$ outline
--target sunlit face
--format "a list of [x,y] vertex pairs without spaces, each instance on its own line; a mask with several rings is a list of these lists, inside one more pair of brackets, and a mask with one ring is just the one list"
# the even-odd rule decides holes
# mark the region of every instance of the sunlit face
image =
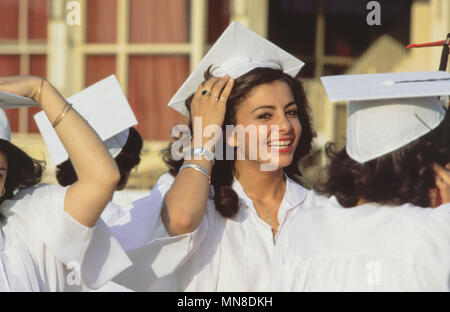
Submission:
[[4,189],[7,175],[8,167],[8,161],[6,155],[2,152],[0,152],[0,194],[2,194]]
[[[297,113],[297,103],[295,103],[294,97],[287,83],[280,81],[274,81],[274,82],[261,85],[254,88],[237,109],[236,114],[236,121],[238,125],[242,125],[244,128],[250,125],[256,126],[258,139],[258,151],[266,150],[273,155],[277,154],[277,168],[283,168],[291,164],[301,135],[301,125]],[[249,159],[249,152],[251,141],[248,133],[246,133],[245,146],[246,159]],[[278,140],[273,140],[271,126],[278,126]],[[255,162],[264,163],[269,162],[267,157],[262,158],[260,151]],[[267,131],[262,131],[259,126],[267,126]],[[233,145],[240,145],[236,143]]]

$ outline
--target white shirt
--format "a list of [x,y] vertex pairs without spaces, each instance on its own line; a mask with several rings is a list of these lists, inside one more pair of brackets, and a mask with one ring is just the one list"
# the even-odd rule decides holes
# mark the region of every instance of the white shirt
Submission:
[[287,177],[286,191],[278,213],[279,228],[275,239],[270,226],[260,219],[251,200],[245,193],[239,182],[235,180],[233,187],[240,199],[240,207],[237,215],[230,219],[223,218],[216,209],[212,199],[208,199],[206,212],[201,224],[193,233],[170,237],[167,233],[160,219],[160,214],[164,196],[175,179],[167,173],[161,177],[148,197],[138,200],[130,211],[135,211],[134,219],[140,220],[140,224],[135,224],[126,229],[122,226],[110,229],[125,248],[129,250],[130,259],[134,262],[133,266],[122,273],[115,279],[118,283],[138,291],[269,291],[270,272],[274,270],[272,258],[276,254],[285,252],[277,242],[285,233],[284,228],[292,216],[300,207],[308,191]]
[[6,218],[6,223],[2,224],[0,242],[0,291],[80,291],[85,287],[98,288],[131,264],[128,258],[115,238],[111,236],[105,224],[100,220],[94,228],[89,228],[79,223],[64,211],[64,199],[67,188],[56,186],[41,185],[20,190],[15,196],[13,200],[6,200],[1,205],[1,212]]
[[450,203],[436,208],[423,208],[408,204],[400,206],[387,206],[371,203],[351,208],[343,208],[334,197],[328,198],[310,192],[302,207],[285,228],[285,232],[278,242],[283,250],[274,257],[275,269],[270,285],[274,290],[293,291],[450,291]]

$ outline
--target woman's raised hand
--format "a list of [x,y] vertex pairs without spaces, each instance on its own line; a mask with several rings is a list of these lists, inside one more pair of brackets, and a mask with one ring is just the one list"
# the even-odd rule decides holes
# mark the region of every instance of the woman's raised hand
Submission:
[[50,121],[60,120],[59,125],[54,124],[55,130],[66,150],[77,174],[78,180],[67,189],[64,201],[64,210],[72,217],[85,226],[91,227],[95,225],[104,208],[110,200],[120,178],[120,174],[116,164],[98,135],[80,115],[74,110],[66,110],[69,105],[61,94],[47,81],[35,76],[12,76],[10,77],[0,77],[0,90],[33,99],[39,103]]
[[39,101],[39,90],[41,86],[43,79],[39,77],[35,76],[9,76],[7,77],[0,77],[0,90],[29,98],[35,101]]
[[195,117],[201,117],[201,124],[202,142],[203,144],[212,138],[204,135],[203,136],[205,128],[211,125],[221,127],[225,118],[226,106],[227,101],[231,93],[233,87],[234,81],[229,75],[222,77],[217,77],[207,80],[204,84],[199,86],[193,98],[191,105],[191,116],[193,123],[194,136],[201,129],[196,129],[197,125],[193,122]]

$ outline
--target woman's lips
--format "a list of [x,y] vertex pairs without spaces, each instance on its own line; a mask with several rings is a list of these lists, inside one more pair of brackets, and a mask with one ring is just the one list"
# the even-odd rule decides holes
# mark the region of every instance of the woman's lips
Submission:
[[276,141],[268,142],[267,144],[269,147],[271,151],[275,151],[281,153],[287,153],[291,151],[294,142],[294,138],[290,137],[286,137],[288,138],[281,138]]

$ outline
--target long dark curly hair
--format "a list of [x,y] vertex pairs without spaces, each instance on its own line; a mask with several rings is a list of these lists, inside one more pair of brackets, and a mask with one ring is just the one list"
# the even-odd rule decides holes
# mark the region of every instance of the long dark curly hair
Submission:
[[326,182],[316,187],[317,191],[330,196],[335,195],[340,205],[347,208],[356,206],[359,199],[382,204],[399,205],[410,203],[422,207],[431,207],[431,201],[429,195],[430,190],[436,187],[434,178],[435,174],[432,165],[436,163],[444,167],[450,160],[450,118],[448,112],[444,119],[438,127],[411,143],[390,153],[362,164],[355,161],[349,157],[345,149],[336,152],[334,144],[329,143],[326,147],[326,153],[329,158],[330,162],[327,168],[328,178]]
[[6,140],[0,139],[0,152],[6,156],[8,163],[7,174],[5,184],[5,191],[4,195],[0,197],[0,205],[5,200],[13,198],[16,191],[38,184],[41,180],[42,174],[45,167],[45,162],[34,159],[29,156],[18,147]]
[[[121,177],[118,186],[124,185],[129,172],[140,163],[141,159],[140,155],[143,147],[143,139],[137,130],[130,126],[129,130],[129,134],[126,142],[120,153],[115,158],[115,160],[119,169]],[[58,183],[62,186],[66,186],[71,185],[76,182],[78,178],[72,163],[71,164],[70,158],[56,167],[56,176]]]
[[[306,97],[302,83],[298,80],[286,74],[281,70],[266,68],[256,68],[236,79],[235,80],[233,89],[227,102],[225,118],[222,127],[223,133],[226,133],[226,125],[236,125],[236,112],[239,106],[254,87],[276,81],[282,81],[287,83],[293,95],[298,108],[297,114],[302,127],[301,136],[291,164],[284,168],[284,172],[292,179],[300,184],[302,175],[300,171],[299,164],[300,160],[311,152],[312,146],[312,141],[315,136],[310,117],[310,109]],[[235,171],[234,164],[234,160],[216,160],[212,168],[211,183],[214,189],[214,198],[215,207],[222,216],[226,218],[231,218],[238,212],[239,206],[239,199],[237,193],[231,188],[234,178]],[[176,176],[184,160],[175,160],[171,154],[173,141],[168,147],[162,151],[163,160],[169,168],[169,172],[172,176]],[[205,73],[205,81],[213,77],[209,68]],[[189,111],[193,96],[192,94],[185,103]],[[230,147],[223,141],[223,151]],[[192,134],[192,120],[189,125]]]

